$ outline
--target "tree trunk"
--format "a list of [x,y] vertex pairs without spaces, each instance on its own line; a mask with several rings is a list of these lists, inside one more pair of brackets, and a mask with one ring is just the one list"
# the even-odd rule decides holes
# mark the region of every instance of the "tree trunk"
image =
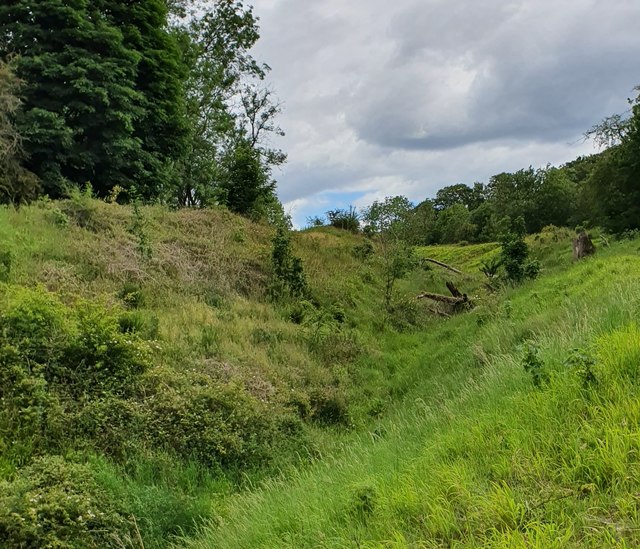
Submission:
[[578,235],[573,241],[573,254],[575,260],[579,260],[587,256],[593,255],[595,253],[596,249],[589,235],[585,231],[581,231]]
[[417,299],[426,299],[445,304],[450,309],[446,314],[460,312],[472,308],[473,304],[466,294],[461,293],[454,284],[450,282],[446,282],[447,287],[452,295],[453,296],[449,296],[427,292],[417,296]]

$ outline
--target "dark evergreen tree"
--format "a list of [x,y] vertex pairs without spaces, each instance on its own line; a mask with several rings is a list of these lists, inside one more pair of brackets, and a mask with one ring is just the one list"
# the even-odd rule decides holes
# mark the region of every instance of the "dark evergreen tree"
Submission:
[[186,123],[182,84],[186,76],[176,38],[167,27],[167,8],[164,0],[9,0],[0,5],[0,55],[18,54],[17,71],[23,82],[24,107],[16,120],[29,157],[27,166],[42,179],[45,192],[54,197],[63,195],[67,184],[83,186],[89,181],[98,195],[105,196],[116,185],[135,189],[136,197],[153,198],[163,194],[169,185],[173,167],[186,152]]
[[21,137],[14,125],[14,117],[20,106],[20,101],[18,96],[19,82],[13,73],[9,65],[0,61],[0,203],[18,205],[25,203],[36,197],[39,189],[39,182],[35,176],[23,168],[22,163],[24,156]]
[[270,180],[268,171],[262,164],[259,152],[244,140],[240,140],[234,148],[229,149],[226,155],[222,160],[218,184],[218,190],[220,201],[226,205],[233,212],[245,215],[254,213],[256,206],[262,201],[267,200],[274,191],[275,183]]
[[122,31],[124,46],[140,55],[135,80],[136,90],[142,94],[142,115],[135,120],[133,136],[141,142],[141,154],[138,160],[140,175],[136,183],[136,196],[148,199],[166,195],[175,186],[176,164],[186,155],[188,130],[185,105],[184,86],[188,71],[180,50],[178,33],[168,28],[168,9],[165,0],[140,0],[133,2],[126,0],[99,0],[94,3],[111,23]]
[[125,47],[121,30],[111,24],[94,3],[84,0],[10,0],[0,5],[0,42],[2,55],[18,54],[17,73],[24,83],[23,91],[24,105],[17,122],[29,158],[27,167],[42,179],[45,192],[55,197],[64,194],[66,181],[80,186],[90,181],[98,194],[105,194],[115,185],[133,184],[140,175],[136,165],[141,150],[140,142],[134,135],[135,122],[142,114],[142,95],[136,89],[136,70],[140,57],[136,52]]

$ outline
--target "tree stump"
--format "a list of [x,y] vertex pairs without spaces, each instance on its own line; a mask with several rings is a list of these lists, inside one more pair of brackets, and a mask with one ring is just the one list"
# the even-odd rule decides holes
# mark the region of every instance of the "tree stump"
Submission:
[[579,260],[585,257],[595,254],[596,249],[589,235],[585,231],[581,231],[573,241],[573,254],[575,260]]

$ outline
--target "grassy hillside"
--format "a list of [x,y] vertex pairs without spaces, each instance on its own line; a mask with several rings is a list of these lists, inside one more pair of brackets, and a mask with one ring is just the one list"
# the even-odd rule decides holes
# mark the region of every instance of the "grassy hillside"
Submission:
[[[426,318],[417,305],[403,307],[390,320],[381,315],[382,281],[376,258],[354,252],[365,240],[344,231],[327,229],[293,236],[293,251],[302,257],[311,293],[305,299],[275,298],[271,262],[273,230],[220,210],[195,211],[121,207],[78,194],[65,202],[42,202],[18,210],[0,209],[0,344],[1,348],[0,475],[1,482],[0,533],[15,544],[39,546],[72,540],[80,546],[139,545],[139,535],[147,547],[162,546],[176,533],[189,532],[218,505],[221,495],[323,454],[334,430],[351,430],[384,412],[391,395],[406,390],[407,380],[396,380],[379,360],[389,322],[409,331]],[[78,500],[59,506],[60,494],[70,492]],[[87,512],[105,508],[105,514],[86,522]],[[58,528],[61,515],[72,521],[68,528]],[[422,284],[419,276],[408,290],[416,293]],[[109,531],[109,541],[100,532]]]
[[[291,251],[302,259],[310,292],[302,299],[279,294],[271,263],[273,229],[218,210],[194,211],[106,204],[79,194],[66,202],[41,202],[20,210],[0,209],[0,537],[18,547],[265,547],[436,546],[529,543],[539,535],[541,547],[559,531],[575,544],[633,540],[634,521],[613,508],[621,502],[628,515],[634,502],[633,413],[621,424],[621,416],[633,409],[634,386],[616,355],[633,357],[638,290],[637,242],[616,243],[593,259],[573,266],[568,232],[551,228],[529,240],[534,254],[542,261],[543,277],[538,282],[496,293],[487,292],[478,265],[497,251],[496,245],[433,247],[418,250],[418,255],[445,261],[464,272],[460,276],[424,263],[398,284],[393,310],[385,313],[382,265],[363,237],[327,227],[294,234]],[[448,279],[473,296],[475,310],[443,321],[414,298],[421,291],[445,293]]]
[[[391,353],[415,384],[389,414],[364,432],[345,436],[340,447],[321,463],[283,479],[270,481],[250,493],[237,498],[209,524],[197,540],[183,543],[191,547],[635,547],[639,542],[638,491],[640,487],[639,432],[640,331],[637,324],[640,301],[640,246],[636,240],[600,252],[600,257],[556,270],[538,281],[505,293],[500,303],[439,324],[417,337],[400,338]],[[446,250],[439,258],[453,261],[471,250]]]

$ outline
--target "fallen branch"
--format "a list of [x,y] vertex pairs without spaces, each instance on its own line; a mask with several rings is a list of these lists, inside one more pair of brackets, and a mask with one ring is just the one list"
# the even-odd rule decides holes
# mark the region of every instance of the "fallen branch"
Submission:
[[463,274],[461,271],[444,263],[441,262],[434,259],[428,258],[423,258],[423,260],[435,264],[451,271],[458,274]]
[[462,294],[452,282],[447,281],[446,284],[448,290],[449,290],[453,297],[459,298],[463,298],[466,300],[467,297],[466,294]]
[[439,302],[451,304],[455,305],[464,303],[468,301],[468,299],[464,297],[454,297],[426,292],[419,295],[416,299],[428,299]]
[[432,313],[438,316],[440,316],[446,318],[451,318],[451,315],[434,307],[430,307],[429,310]]
[[446,285],[452,295],[448,296],[429,292],[425,292],[416,297],[419,299],[429,299],[438,302],[448,304],[453,306],[453,311],[457,312],[465,308],[469,308],[473,306],[467,295],[460,292],[452,282],[446,282]]

